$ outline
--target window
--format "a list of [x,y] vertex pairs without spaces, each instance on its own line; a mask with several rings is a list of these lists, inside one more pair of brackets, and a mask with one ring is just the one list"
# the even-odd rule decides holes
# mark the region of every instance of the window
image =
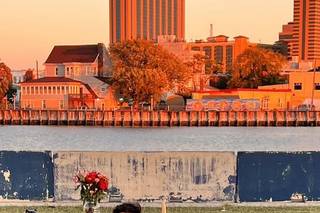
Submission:
[[34,87],[31,87],[31,94],[34,94]]
[[51,94],[51,87],[49,85],[48,90],[48,94]]
[[320,83],[315,83],[315,90],[320,90]]
[[64,109],[64,102],[65,101],[61,100],[59,102],[59,109]]
[[40,94],[43,94],[43,87],[40,87]]
[[67,67],[67,75],[71,74],[69,72],[69,67]]
[[35,94],[39,94],[39,88],[37,87],[35,87]]
[[63,86],[62,85],[61,90],[62,94],[65,94],[65,87]]
[[302,83],[295,83],[294,86],[294,90],[302,90]]
[[263,102],[263,106],[262,106],[264,110],[267,110],[269,107],[269,98],[268,97],[264,97],[262,101]]
[[47,94],[47,87],[45,85],[44,90],[44,94]]
[[53,90],[53,94],[56,94],[56,87],[54,85]]
[[30,92],[30,87],[26,87],[27,93],[29,96]]
[[60,86],[57,86],[57,94],[60,94]]
[[46,100],[42,100],[42,109],[46,109],[47,108],[46,104]]
[[86,75],[89,76],[89,68],[90,67],[86,66]]
[[58,68],[56,68],[56,76],[58,76]]
[[222,46],[216,46],[214,50],[214,58],[216,63],[218,64],[222,64],[223,62],[223,51],[224,53],[223,48]]

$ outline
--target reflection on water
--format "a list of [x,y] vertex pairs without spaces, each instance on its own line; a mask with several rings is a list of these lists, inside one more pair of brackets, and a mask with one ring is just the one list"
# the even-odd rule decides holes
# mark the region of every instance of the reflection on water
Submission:
[[60,151],[164,151],[320,151],[320,128],[227,128],[155,128],[151,129],[113,128],[87,127],[59,127],[37,126],[0,126],[0,150],[26,150],[41,151],[45,150]]

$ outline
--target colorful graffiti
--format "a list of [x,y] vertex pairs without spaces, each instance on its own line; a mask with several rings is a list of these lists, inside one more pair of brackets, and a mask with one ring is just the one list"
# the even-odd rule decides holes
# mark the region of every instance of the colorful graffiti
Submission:
[[260,101],[256,99],[207,99],[197,100],[189,99],[191,100],[187,100],[187,104],[186,109],[188,111],[255,111],[260,110]]

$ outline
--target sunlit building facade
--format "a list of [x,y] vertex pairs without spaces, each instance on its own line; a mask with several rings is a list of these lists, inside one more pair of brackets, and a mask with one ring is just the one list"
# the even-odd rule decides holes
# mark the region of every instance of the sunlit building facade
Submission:
[[242,36],[238,36],[233,39],[235,40],[229,40],[228,36],[222,35],[217,36],[208,38],[207,41],[202,40],[198,40],[194,42],[189,43],[191,50],[195,51],[204,52],[206,57],[213,61],[217,64],[221,65],[222,70],[220,71],[226,72],[231,71],[234,63],[237,57],[244,52],[247,48],[252,47],[257,45],[250,42],[248,37]]
[[109,0],[110,16],[110,43],[133,39],[143,39],[156,41],[158,36],[163,35],[175,35],[178,40],[184,40],[185,36],[185,0]]
[[314,61],[320,59],[320,0],[294,0],[294,28],[292,50],[292,56],[297,58],[300,61]]

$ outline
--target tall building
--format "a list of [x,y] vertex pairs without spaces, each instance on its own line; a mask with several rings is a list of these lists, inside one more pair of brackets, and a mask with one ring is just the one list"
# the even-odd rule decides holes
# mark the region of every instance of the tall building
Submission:
[[258,44],[251,43],[247,37],[243,36],[238,36],[233,39],[235,40],[229,40],[228,36],[222,35],[217,36],[208,38],[207,41],[199,40],[189,43],[191,50],[204,52],[206,57],[213,60],[215,63],[220,64],[223,72],[231,71],[234,63],[237,57],[242,53],[249,47],[255,46]]
[[184,40],[185,36],[185,0],[109,0],[110,14],[110,43],[112,43],[132,39],[143,39],[156,41],[159,35],[175,35],[178,40]]
[[286,48],[286,54],[288,59],[291,60],[292,58],[292,47],[294,39],[293,40],[294,30],[294,22],[289,22],[288,24],[284,25],[283,24],[282,30],[283,31],[279,33],[279,44],[284,45]]
[[296,58],[297,60],[302,61],[314,61],[320,59],[320,21],[319,23],[320,17],[320,0],[294,0],[294,26],[292,50],[292,56]]

